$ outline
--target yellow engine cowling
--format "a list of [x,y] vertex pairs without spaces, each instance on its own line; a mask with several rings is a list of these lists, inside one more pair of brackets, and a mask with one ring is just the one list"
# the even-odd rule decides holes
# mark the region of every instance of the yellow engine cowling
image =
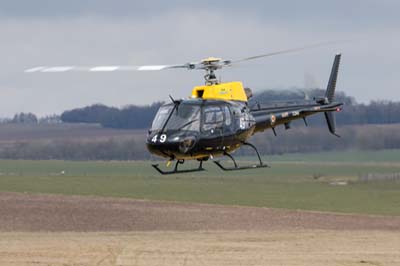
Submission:
[[211,85],[197,86],[192,90],[192,98],[197,98],[219,100],[227,100],[240,101],[247,102],[248,98],[247,97],[242,82],[229,82],[227,83],[215,84]]

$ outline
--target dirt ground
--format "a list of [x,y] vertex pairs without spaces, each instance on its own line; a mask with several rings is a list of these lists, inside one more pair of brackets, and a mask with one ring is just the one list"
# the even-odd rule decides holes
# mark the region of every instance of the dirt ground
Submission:
[[257,232],[232,231],[182,232],[144,232],[106,233],[0,233],[0,265],[52,265],[56,266],[77,265],[193,265],[295,265],[301,266],[318,265],[400,265],[400,232],[370,231],[299,230],[279,231],[273,230]]
[[350,265],[400,265],[400,217],[356,215],[280,210],[264,208],[238,207],[198,204],[189,204],[92,197],[41,195],[33,195],[17,193],[0,193],[0,265],[125,265]]
[[0,231],[29,231],[33,232],[42,231],[62,232],[69,231],[78,232],[141,231],[167,231],[232,230],[278,230],[301,229],[356,230],[400,230],[400,217],[341,214],[273,209],[265,208],[229,206],[218,205],[183,203],[138,200],[111,198],[76,196],[46,195],[40,195],[0,192]]

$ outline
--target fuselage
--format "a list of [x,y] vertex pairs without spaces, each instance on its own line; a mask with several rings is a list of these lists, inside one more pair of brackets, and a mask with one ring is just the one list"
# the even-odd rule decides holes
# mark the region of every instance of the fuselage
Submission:
[[224,154],[224,152],[231,152],[236,149],[253,134],[256,124],[254,117],[251,114],[246,102],[234,101],[191,99],[188,100],[183,100],[178,103],[172,103],[164,105],[160,108],[149,131],[146,143],[148,150],[152,153],[159,156],[171,159],[194,159],[205,160],[210,157]]
[[152,127],[149,131],[146,143],[148,150],[153,154],[173,160],[190,159],[207,160],[208,158],[226,154],[236,150],[254,134],[269,129],[273,129],[280,125],[285,125],[286,130],[290,128],[290,121],[305,118],[310,115],[335,111],[339,111],[342,104],[337,102],[327,103],[320,103],[313,101],[305,101],[301,103],[278,105],[260,106],[250,109],[247,102],[237,101],[190,99],[161,106],[153,122]]

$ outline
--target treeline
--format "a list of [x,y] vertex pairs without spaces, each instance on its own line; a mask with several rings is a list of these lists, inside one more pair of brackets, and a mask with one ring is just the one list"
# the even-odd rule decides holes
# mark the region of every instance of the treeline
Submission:
[[373,101],[368,104],[360,104],[345,106],[344,110],[337,118],[338,123],[342,125],[361,124],[389,124],[400,123],[400,102],[385,101]]
[[104,105],[98,104],[82,108],[75,109],[63,112],[61,115],[61,120],[66,123],[96,123],[100,124],[104,127],[112,128],[131,129],[138,129],[149,128],[158,108],[163,104],[160,102],[145,106],[140,106],[130,105],[120,109],[121,108],[109,107]]
[[[163,103],[157,102],[150,105],[142,106],[131,105],[123,108],[110,107],[99,104],[71,110],[63,112],[60,118],[62,122],[69,123],[97,123],[107,128],[136,129],[148,129],[158,109]],[[358,104],[353,97],[348,96],[343,92],[337,92],[336,96],[336,100],[345,104],[343,111],[337,117],[338,125],[387,124],[400,123],[400,102],[386,101],[373,101],[368,104]],[[312,102],[314,97],[320,97],[324,95],[325,91],[320,89],[312,89],[308,90],[269,90],[258,93],[249,101],[249,106],[256,106],[257,104],[270,105],[278,105],[284,102],[289,101],[295,103],[304,101],[308,101]],[[310,123],[314,125],[319,125],[326,122],[314,117],[310,117]]]
[[[6,119],[2,119],[0,123],[31,124],[83,123],[99,124],[103,127],[107,128],[124,129],[148,129],[158,109],[163,103],[157,102],[150,105],[141,106],[131,105],[122,108],[110,107],[101,104],[97,104],[81,108],[72,109],[64,112],[60,115],[52,115],[39,118],[34,113],[18,113],[12,118]],[[343,111],[337,114],[337,121],[338,125],[388,124],[400,123],[400,102],[380,100],[376,101],[372,101],[368,104],[363,104],[357,103],[353,97],[348,96],[343,92],[336,92],[336,101],[343,102],[344,106]],[[255,107],[259,104],[264,105],[280,105],[286,102],[297,103],[308,101],[312,103],[314,98],[320,97],[324,95],[325,91],[320,89],[303,90],[297,89],[295,90],[267,90],[260,93],[256,93],[249,101],[250,107]],[[320,125],[325,124],[324,120],[319,119],[317,115],[309,118],[310,125]]]
[[61,119],[59,115],[50,115],[38,118],[36,115],[30,112],[26,113],[23,112],[15,114],[13,118],[0,118],[0,124],[55,124],[62,123]]
[[[268,155],[290,153],[299,153],[341,150],[369,150],[392,149],[400,149],[400,124],[388,125],[378,125],[344,126],[339,128],[338,133],[343,137],[339,138],[331,135],[326,127],[306,127],[300,123],[294,123],[292,129],[286,130],[282,127],[277,128],[278,135],[276,138],[270,130],[262,134],[257,134],[249,141],[257,146],[261,154],[265,156],[268,162]],[[46,141],[44,140],[28,140],[0,143],[0,159],[28,159],[35,160],[48,159],[71,160],[130,160],[161,159],[152,156],[147,150],[145,144],[146,132],[139,132],[129,137],[125,136],[119,136],[96,139],[55,139]],[[254,155],[254,151],[245,147],[239,150],[235,154],[248,155]]]

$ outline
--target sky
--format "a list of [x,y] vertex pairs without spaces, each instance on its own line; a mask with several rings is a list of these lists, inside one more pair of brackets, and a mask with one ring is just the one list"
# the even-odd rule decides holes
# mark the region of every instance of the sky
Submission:
[[327,41],[339,41],[334,44],[294,53],[274,56],[247,63],[217,72],[222,81],[239,80],[256,92],[268,89],[281,89],[311,87],[325,88],[334,55],[339,52],[343,53],[337,88],[356,98],[358,102],[368,102],[372,100],[389,100],[400,101],[399,71],[400,67],[400,15],[400,0],[350,0],[256,1],[210,0],[194,1],[172,0],[168,1],[88,0],[8,0],[0,0],[0,117],[9,117],[18,112],[32,112],[40,116],[60,113],[65,110],[97,103],[120,107],[132,104],[149,104],[155,101],[166,101],[171,94],[174,98],[184,98],[190,95],[192,87],[204,83],[202,71],[170,70],[155,72],[84,73],[24,73],[25,69],[36,66],[71,65],[127,65],[176,64],[197,61],[210,56],[235,59]]

